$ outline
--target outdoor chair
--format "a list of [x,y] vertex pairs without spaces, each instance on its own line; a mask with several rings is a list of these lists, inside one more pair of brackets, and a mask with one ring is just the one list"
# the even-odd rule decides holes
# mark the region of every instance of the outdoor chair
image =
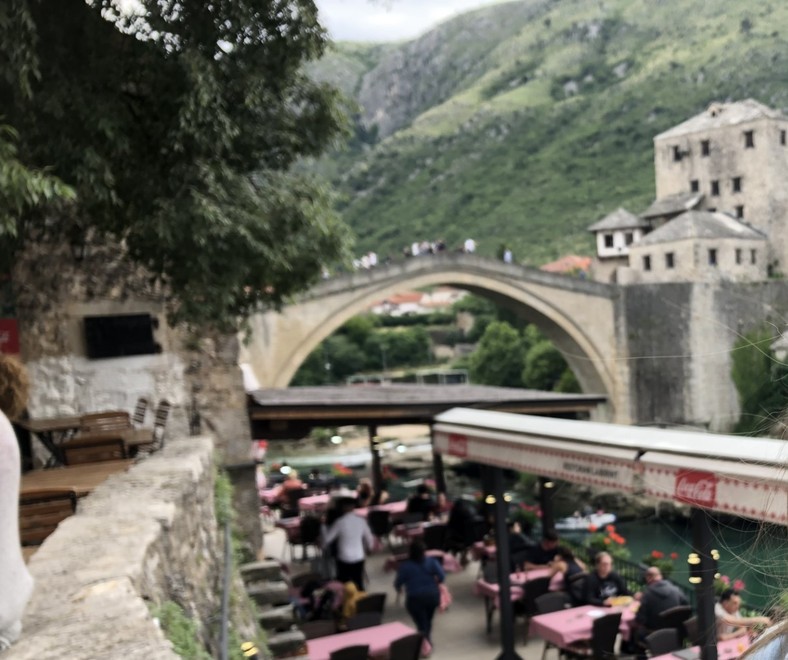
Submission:
[[656,656],[670,653],[674,651],[682,648],[682,644],[681,635],[678,629],[672,628],[665,628],[654,631],[645,637],[645,644],[651,656]]
[[356,645],[342,648],[330,653],[329,658],[331,660],[368,660],[369,654],[369,645]]
[[395,640],[390,643],[389,648],[388,660],[419,660],[422,646],[423,638],[420,633],[414,633]]
[[[543,594],[535,598],[534,602],[538,614],[544,614],[559,611],[569,607],[569,595],[565,592],[557,591]],[[549,649],[552,648],[558,649],[559,647],[553,643],[545,640],[542,656],[542,660],[544,660]]]
[[445,524],[433,524],[424,526],[423,540],[426,550],[446,550],[446,544],[448,528]]
[[138,428],[144,426],[146,414],[149,403],[147,398],[143,397],[139,397],[136,404],[131,420],[133,426]]
[[356,601],[356,613],[358,614],[366,612],[376,612],[382,614],[384,613],[387,594],[385,593],[370,593]]
[[322,619],[320,620],[306,621],[298,624],[299,628],[307,640],[315,639],[321,637],[332,635],[336,633],[336,623],[332,620]]
[[536,599],[548,593],[550,581],[550,577],[543,577],[530,580],[523,586],[525,590],[520,613],[524,616],[525,621],[524,630],[524,641],[527,642],[530,625],[530,619],[534,616],[540,613],[536,605]]
[[62,453],[65,465],[74,465],[127,459],[127,452],[124,438],[116,432],[110,432],[85,434],[76,437],[61,446]]
[[80,432],[99,432],[122,429],[127,429],[131,427],[131,423],[129,413],[125,411],[104,411],[100,412],[85,414],[80,417]]
[[620,611],[594,619],[592,626],[592,635],[590,640],[569,645],[561,648],[562,655],[572,658],[607,658],[614,657],[614,649],[619,630],[622,615]]
[[376,626],[382,623],[382,612],[360,612],[347,619],[347,630],[350,631]]
[[390,511],[384,510],[370,509],[368,513],[367,520],[371,531],[381,543],[387,543],[390,549],[394,551],[391,541],[391,533],[394,526],[391,516]]
[[682,625],[684,638],[688,640],[691,646],[699,643],[699,625],[697,615],[685,620]]
[[321,548],[319,544],[321,530],[321,522],[319,518],[311,515],[301,517],[299,524],[298,531],[287,539],[290,549],[290,555],[291,561],[294,561],[294,547],[300,545],[302,548],[302,561],[307,561],[307,548],[310,546],[316,549],[319,555]]
[[38,546],[55,530],[62,521],[76,512],[77,498],[75,491],[70,489],[42,489],[37,491],[28,492],[19,496],[19,518],[20,540],[22,546]]
[[659,625],[657,629],[668,628],[680,629],[684,621],[692,616],[692,608],[688,605],[680,605],[665,610],[658,615]]

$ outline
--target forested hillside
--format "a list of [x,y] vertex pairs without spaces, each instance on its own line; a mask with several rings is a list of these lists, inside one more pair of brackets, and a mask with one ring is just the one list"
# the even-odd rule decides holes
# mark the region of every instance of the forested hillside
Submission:
[[653,199],[653,135],[703,110],[710,101],[751,97],[777,108],[788,106],[788,52],[783,43],[788,30],[788,5],[779,2],[741,3],[734,0],[527,0],[489,7],[457,17],[411,43],[379,45],[337,44],[329,55],[312,69],[316,77],[336,82],[358,101],[360,109],[355,133],[348,146],[318,164],[341,190],[339,209],[358,237],[358,250],[374,249],[382,256],[398,256],[411,241],[442,238],[453,248],[472,235],[483,254],[495,255],[503,244],[511,246],[518,260],[537,265],[567,252],[591,253],[592,245],[586,227],[620,205],[639,212]]

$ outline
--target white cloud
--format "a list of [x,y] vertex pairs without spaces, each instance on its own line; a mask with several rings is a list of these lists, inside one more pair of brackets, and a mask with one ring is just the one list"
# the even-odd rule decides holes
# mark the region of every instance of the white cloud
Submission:
[[333,39],[341,41],[394,41],[413,38],[428,30],[438,23],[451,17],[481,6],[496,3],[502,0],[316,0],[322,24],[327,27]]

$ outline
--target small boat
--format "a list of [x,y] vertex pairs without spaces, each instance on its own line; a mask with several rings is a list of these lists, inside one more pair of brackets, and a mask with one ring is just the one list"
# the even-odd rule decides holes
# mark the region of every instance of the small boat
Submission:
[[556,530],[563,531],[589,531],[592,529],[601,529],[608,525],[615,523],[616,519],[616,514],[599,511],[598,512],[585,515],[578,514],[557,520],[555,524]]

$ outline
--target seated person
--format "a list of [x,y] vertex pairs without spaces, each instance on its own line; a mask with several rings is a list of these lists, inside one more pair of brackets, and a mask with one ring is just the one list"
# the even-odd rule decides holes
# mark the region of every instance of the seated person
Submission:
[[613,560],[610,554],[606,552],[599,552],[595,559],[595,568],[586,579],[583,599],[586,604],[601,606],[610,606],[612,598],[619,596],[632,596],[631,592],[628,588],[625,581],[618,573],[613,570]]
[[640,599],[641,603],[635,618],[638,627],[637,638],[641,640],[651,632],[660,628],[661,624],[659,614],[673,607],[689,604],[685,595],[678,587],[663,577],[659,568],[651,565],[645,572],[646,587]]
[[291,470],[289,474],[286,475],[286,478],[279,487],[279,491],[277,495],[277,500],[283,507],[288,507],[290,503],[290,492],[303,490],[304,486],[303,482],[299,478],[299,476],[296,470]]
[[538,568],[548,568],[555,557],[559,541],[559,538],[555,530],[548,529],[544,533],[542,538],[539,543],[529,547],[524,554],[525,562],[524,566],[526,570],[530,570]]
[[357,506],[362,508],[370,506],[373,498],[373,489],[371,480],[367,478],[361,478],[359,481],[356,491]]
[[370,502],[370,506],[376,506],[384,504],[389,500],[389,494],[387,490],[386,491],[384,486],[380,491],[374,492],[371,498]]
[[416,513],[421,514],[424,521],[428,520],[430,516],[434,511],[435,505],[428,488],[425,484],[420,484],[417,488],[415,494],[408,498],[406,513]]
[[715,613],[717,633],[717,641],[723,641],[743,635],[751,628],[758,625],[771,626],[771,620],[766,616],[743,617],[738,614],[741,603],[741,598],[738,592],[733,589],[726,589],[720,596],[720,600],[715,606]]
[[451,503],[448,498],[445,492],[439,492],[436,497],[435,504],[435,514],[439,516],[449,513],[452,507]]
[[586,565],[579,559],[575,557],[572,551],[569,547],[559,545],[556,551],[556,555],[550,567],[550,574],[551,578],[550,591],[566,591],[570,596],[574,604],[579,604],[583,601],[584,594],[580,593],[574,594],[569,580],[574,576],[586,571]]
[[512,521],[507,524],[508,530],[508,542],[510,557],[511,570],[512,572],[526,563],[529,550],[536,545],[534,541],[523,533],[520,522],[518,521]]

